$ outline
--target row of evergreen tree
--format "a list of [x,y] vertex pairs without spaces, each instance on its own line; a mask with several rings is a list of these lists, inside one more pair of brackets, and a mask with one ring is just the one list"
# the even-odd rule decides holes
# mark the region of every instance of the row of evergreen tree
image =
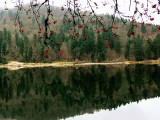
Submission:
[[[65,30],[69,28],[70,27],[62,26],[66,29],[61,29],[60,33],[56,33],[56,31],[52,37],[51,36],[52,41],[47,41],[49,46],[50,46],[49,51],[49,57],[48,59],[44,58],[45,50],[48,48],[44,45],[43,41],[45,40],[39,38],[39,35],[35,34],[34,34],[32,38],[28,38],[27,35],[15,32],[15,36],[14,34],[12,38],[12,33],[4,28],[3,31],[0,31],[0,63],[7,63],[6,61],[14,60],[18,61],[27,62],[41,62],[66,61],[73,61],[78,60],[83,61],[98,62],[102,62],[107,60],[110,58],[107,58],[107,54],[112,54],[107,51],[114,51],[111,53],[115,53],[117,57],[122,56],[129,60],[134,60],[139,61],[149,59],[158,59],[160,56],[160,35],[156,35],[158,36],[153,40],[149,39],[145,40],[143,36],[138,35],[131,38],[130,38],[126,44],[122,46],[123,41],[120,37],[114,38],[110,30],[107,34],[103,33],[95,34],[95,32],[93,28],[89,28],[86,32],[87,38],[85,41],[84,37],[84,33],[80,34],[77,40],[70,39],[70,37],[66,34],[64,32]],[[54,44],[58,42],[58,47],[63,50],[64,50],[64,55],[60,57],[56,44]],[[109,39],[105,41],[106,36]],[[112,44],[108,45],[108,41]],[[125,48],[123,52],[120,50],[124,49]],[[105,48],[106,44],[107,46],[109,47]]]
[[131,39],[129,39],[126,45],[125,52],[125,58],[129,60],[133,60],[140,61],[148,59],[148,60],[151,59],[158,59],[160,56],[160,34],[158,34],[154,40],[151,40],[150,38],[147,40],[145,40],[143,36],[141,36],[138,34],[139,35],[135,36]]

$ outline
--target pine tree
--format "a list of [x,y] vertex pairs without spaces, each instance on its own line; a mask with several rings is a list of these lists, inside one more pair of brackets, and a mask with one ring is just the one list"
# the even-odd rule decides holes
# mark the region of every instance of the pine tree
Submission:
[[146,28],[145,25],[141,25],[141,32],[144,33],[146,32]]
[[98,34],[97,39],[97,58],[98,62],[100,62],[105,61],[106,57],[106,56],[105,53],[106,55],[106,50],[104,44],[105,46],[105,41],[104,40],[100,34]]
[[148,39],[146,43],[145,50],[145,55],[146,53],[145,57],[148,59],[152,59],[153,56],[152,53],[153,55],[152,50],[152,40],[150,39]]
[[131,42],[130,38],[126,45],[125,50],[125,58],[128,59],[129,58],[129,54]]
[[135,55],[135,59],[138,61],[140,61],[144,60],[144,54],[143,41],[144,38],[142,36],[141,38],[139,34],[138,34],[134,41],[134,47]]
[[160,34],[158,34],[154,40],[153,43],[153,49],[155,57],[155,59],[158,59],[160,56]]

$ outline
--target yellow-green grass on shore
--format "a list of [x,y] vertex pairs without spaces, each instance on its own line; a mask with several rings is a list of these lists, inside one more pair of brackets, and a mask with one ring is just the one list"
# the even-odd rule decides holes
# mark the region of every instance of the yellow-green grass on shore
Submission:
[[8,68],[10,70],[15,70],[23,68],[29,68],[44,67],[61,67],[76,66],[81,66],[96,65],[122,65],[137,64],[156,64],[160,65],[160,60],[147,60],[145,61],[131,61],[117,62],[113,62],[97,63],[81,62],[65,62],[59,61],[61,62],[45,63],[26,63],[14,61],[9,61],[8,64],[0,65],[0,68]]

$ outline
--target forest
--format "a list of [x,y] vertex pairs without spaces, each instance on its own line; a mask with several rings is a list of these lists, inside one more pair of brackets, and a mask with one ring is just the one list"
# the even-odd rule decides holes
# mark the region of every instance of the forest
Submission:
[[[131,21],[127,21],[125,26],[118,17],[115,20],[116,25],[117,23],[118,28],[113,31],[108,31],[107,33],[103,32],[103,28],[100,32],[95,31],[96,26],[97,27],[95,22],[91,23],[91,26],[87,30],[87,38],[83,33],[78,35],[78,39],[71,39],[70,31],[72,31],[71,24],[66,23],[66,24],[59,21],[55,24],[52,25],[54,32],[52,32],[51,38],[55,41],[48,41],[49,48],[46,47],[44,43],[44,37],[39,35],[40,34],[36,31],[37,27],[35,19],[31,17],[26,20],[26,16],[22,14],[22,22],[20,23],[20,27],[25,29],[23,33],[19,32],[19,28],[16,26],[12,20],[13,16],[16,14],[15,9],[7,11],[1,10],[0,13],[0,26],[1,24],[0,33],[0,63],[7,63],[8,61],[31,62],[37,63],[38,62],[43,62],[66,61],[71,61],[94,62],[100,62],[123,61],[129,60],[134,61],[141,61],[145,60],[158,59],[160,56],[160,40],[159,42],[160,37],[158,26],[155,25],[141,24],[135,21],[137,25],[136,32],[134,35],[130,34],[131,28]],[[111,23],[112,16],[107,14],[102,16],[106,27]],[[42,24],[44,24],[45,17],[45,13],[42,8],[42,16],[39,18]],[[59,19],[61,15],[60,8],[56,7],[54,10],[59,13],[59,16],[55,16]],[[62,49],[61,53],[58,52],[58,48]],[[115,37],[112,32],[117,36],[119,37]],[[101,29],[99,24],[99,29]]]

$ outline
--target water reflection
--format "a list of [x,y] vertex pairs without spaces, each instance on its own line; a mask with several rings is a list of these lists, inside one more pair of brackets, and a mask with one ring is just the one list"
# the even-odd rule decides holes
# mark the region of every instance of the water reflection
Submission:
[[106,110],[101,110],[98,112],[93,113],[95,114],[86,114],[78,116],[72,117],[65,119],[66,120],[159,120],[160,102],[160,98],[154,98],[156,99],[143,100],[138,103],[136,102],[125,105],[120,107],[115,110],[110,110],[112,111]]
[[111,110],[128,103],[138,101],[144,99],[153,98],[160,95],[160,67],[156,66],[135,65],[126,67],[122,66],[93,66],[74,68],[75,67],[61,68],[41,68],[23,69],[15,71],[9,71],[6,69],[0,69],[0,118],[11,118],[27,120],[37,120],[64,119],[70,117],[87,113],[93,113],[94,111],[98,111],[102,109],[106,109]]

